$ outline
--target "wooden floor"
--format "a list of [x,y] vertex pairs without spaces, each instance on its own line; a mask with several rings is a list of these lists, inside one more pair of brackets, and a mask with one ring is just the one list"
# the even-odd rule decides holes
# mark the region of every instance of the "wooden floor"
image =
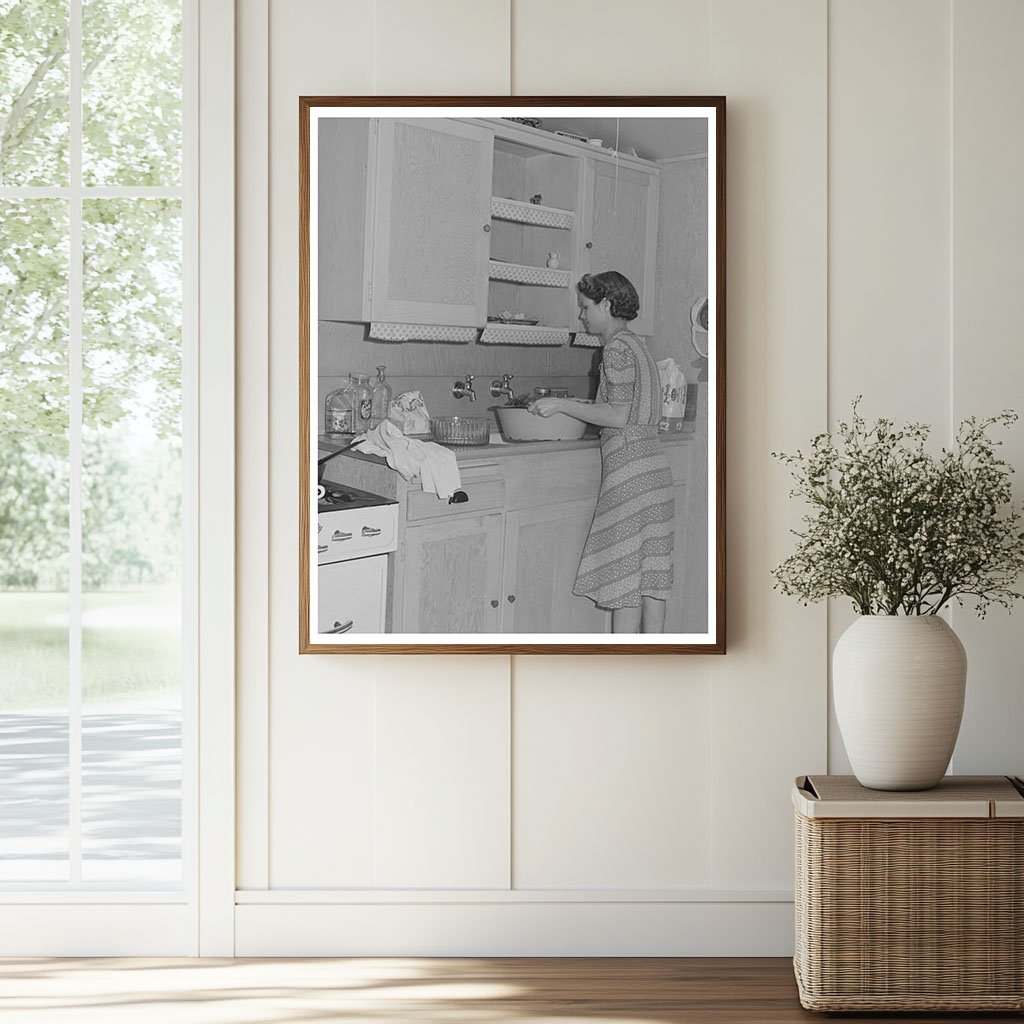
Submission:
[[[755,1021],[769,1024],[839,1019],[800,1009],[789,959],[417,959],[131,959],[0,959],[0,1023],[5,1024],[321,1024],[338,1021],[360,1024],[455,1022],[470,1024],[732,1024]],[[942,1014],[842,1015],[852,1022],[904,1021],[916,1024],[943,1021],[1023,1022],[1024,1015],[1012,1014]]]

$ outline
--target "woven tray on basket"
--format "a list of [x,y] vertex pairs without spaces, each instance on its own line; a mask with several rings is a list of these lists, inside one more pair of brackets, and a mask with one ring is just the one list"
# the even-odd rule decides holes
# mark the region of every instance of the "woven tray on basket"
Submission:
[[835,1011],[1024,1009],[1024,790],[1005,777],[952,777],[933,790],[921,793],[886,793],[864,789],[848,777],[815,776],[798,780],[794,792],[796,839],[796,940],[794,965],[802,1006],[812,1010]]

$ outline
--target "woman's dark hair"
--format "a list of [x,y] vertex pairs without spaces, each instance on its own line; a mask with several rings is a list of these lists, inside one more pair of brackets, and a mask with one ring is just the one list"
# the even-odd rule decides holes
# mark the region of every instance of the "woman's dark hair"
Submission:
[[610,315],[615,318],[630,321],[638,316],[640,303],[637,292],[630,280],[618,271],[608,271],[595,274],[585,274],[576,285],[578,293],[596,303],[606,298],[610,299]]

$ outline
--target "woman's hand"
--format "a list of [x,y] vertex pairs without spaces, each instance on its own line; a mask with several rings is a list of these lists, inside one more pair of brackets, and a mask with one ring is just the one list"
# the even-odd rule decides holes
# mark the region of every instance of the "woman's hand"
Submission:
[[560,412],[564,412],[564,404],[562,399],[553,397],[544,397],[536,400],[528,406],[528,410],[531,414],[545,418]]

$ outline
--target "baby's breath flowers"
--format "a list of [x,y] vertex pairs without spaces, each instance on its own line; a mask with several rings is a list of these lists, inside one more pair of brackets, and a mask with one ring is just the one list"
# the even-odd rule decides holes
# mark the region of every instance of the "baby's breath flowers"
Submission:
[[1024,518],[1011,501],[1010,466],[994,454],[1000,443],[987,437],[990,426],[1009,426],[1019,418],[1012,410],[982,419],[968,418],[960,424],[953,448],[933,455],[924,450],[930,428],[914,422],[899,428],[883,418],[870,427],[858,413],[859,398],[853,402],[852,422],[839,424],[837,434],[822,433],[813,439],[809,453],[771,453],[788,467],[797,484],[791,495],[804,497],[813,508],[804,518],[795,552],[774,569],[775,588],[808,603],[835,596],[850,596],[858,612],[867,615],[933,615],[952,599],[971,598],[981,618],[993,603],[1007,608],[1024,595],[1014,589],[1024,566]]

